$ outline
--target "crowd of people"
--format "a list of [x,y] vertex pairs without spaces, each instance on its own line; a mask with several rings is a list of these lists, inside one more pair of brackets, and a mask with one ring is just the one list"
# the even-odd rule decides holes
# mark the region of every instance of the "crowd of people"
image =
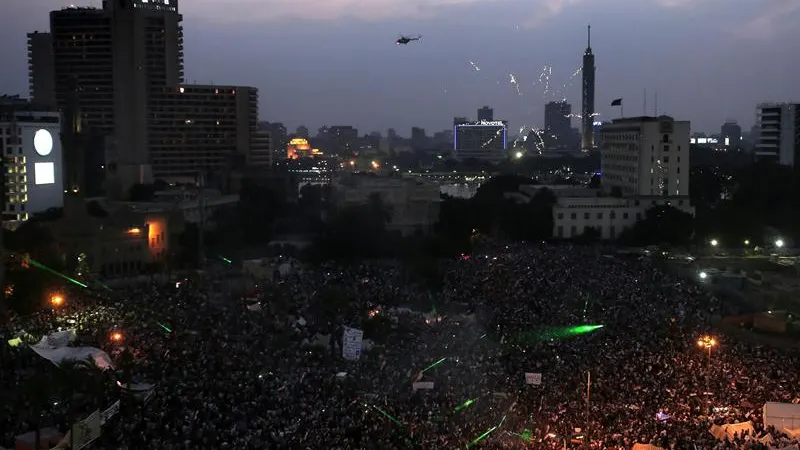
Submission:
[[[291,449],[378,450],[478,448],[495,449],[578,447],[630,449],[636,442],[668,449],[757,449],[797,443],[780,430],[761,427],[761,408],[766,401],[794,402],[800,395],[800,354],[728,339],[711,329],[712,318],[737,312],[690,280],[677,279],[648,258],[604,253],[596,248],[541,244],[494,245],[466,257],[439,262],[437,286],[415,279],[406,266],[389,260],[295,268],[288,276],[260,281],[255,295],[232,294],[231,283],[222,283],[214,270],[164,283],[149,281],[103,293],[70,292],[63,306],[30,317],[16,318],[3,329],[0,372],[0,446],[12,447],[15,436],[49,425],[65,433],[71,423],[121,400],[121,411],[103,425],[102,434],[88,449]],[[115,363],[115,370],[82,375],[99,381],[70,384],[58,375],[61,370],[23,345],[11,347],[4,342],[22,334],[34,336],[76,327],[79,341],[104,349]],[[344,326],[362,329],[369,346],[355,362],[342,358]],[[753,434],[718,441],[709,431],[710,426],[751,420],[756,425]],[[118,388],[126,383],[155,384],[154,393],[145,402]],[[584,323],[604,326],[585,333],[557,332]],[[698,338],[710,335],[716,339],[711,352],[698,347]],[[541,374],[541,383],[527,385],[525,373]],[[413,382],[433,382],[433,389],[412,390]]]

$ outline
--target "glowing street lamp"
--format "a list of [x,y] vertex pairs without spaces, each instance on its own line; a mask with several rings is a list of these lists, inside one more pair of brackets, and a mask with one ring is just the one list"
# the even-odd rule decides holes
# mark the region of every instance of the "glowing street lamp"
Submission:
[[719,244],[718,240],[716,239],[711,239],[710,241],[710,245],[713,247],[717,247]]
[[699,277],[701,280],[705,280],[709,277],[708,276],[707,272],[703,271],[702,270],[699,274]]
[[49,300],[51,305],[56,308],[62,306],[65,302],[65,301],[64,297],[60,294],[52,294]]
[[775,243],[775,247],[780,248],[784,247],[785,244],[783,240],[779,238],[780,239],[775,240],[774,245]]
[[115,331],[110,334],[110,338],[112,342],[118,343],[123,341],[124,337],[122,333],[118,331]]
[[710,358],[712,349],[714,347],[717,345],[717,341],[711,336],[706,335],[698,339],[697,343],[699,347],[707,350]]
[[750,245],[750,241],[746,239],[745,241],[744,239],[744,244],[745,246],[749,246]]

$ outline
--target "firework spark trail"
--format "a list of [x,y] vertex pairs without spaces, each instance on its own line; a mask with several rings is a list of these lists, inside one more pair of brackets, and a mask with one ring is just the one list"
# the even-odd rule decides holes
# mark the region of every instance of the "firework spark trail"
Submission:
[[522,97],[522,94],[519,82],[518,82],[516,77],[513,73],[509,73],[510,81],[510,82],[516,89],[517,94]]
[[473,61],[469,61],[469,63],[476,71],[480,71],[481,70],[479,66],[474,62]]
[[495,134],[494,136],[485,142],[482,146],[482,148],[484,148],[493,143],[498,137],[502,136],[503,128],[500,128]]

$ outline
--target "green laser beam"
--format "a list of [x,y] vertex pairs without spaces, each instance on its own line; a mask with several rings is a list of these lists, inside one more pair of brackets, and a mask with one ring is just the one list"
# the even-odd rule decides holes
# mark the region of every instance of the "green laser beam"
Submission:
[[495,427],[492,427],[469,443],[466,447],[468,449],[472,447],[482,440],[486,438],[486,437],[497,429],[497,426],[493,426]]
[[217,255],[220,259],[228,264],[232,264],[232,260],[229,259],[220,255]]
[[171,329],[160,322],[156,322],[160,327],[168,333],[171,333],[172,331],[172,329]]
[[426,368],[421,371],[421,373],[423,373],[435,367],[443,362],[448,358],[446,357],[444,357],[439,360],[435,362]]
[[455,412],[458,412],[468,407],[473,404],[476,400],[477,399],[468,399],[463,403],[455,408]]
[[391,415],[380,408],[374,405],[371,407],[378,411],[388,419],[394,423],[399,426],[403,426],[403,425],[399,420],[392,416]]
[[84,288],[88,288],[89,286],[79,281],[50,268],[39,262],[32,259],[28,258],[28,263],[41,270],[43,270],[49,273],[57,276],[65,280]]

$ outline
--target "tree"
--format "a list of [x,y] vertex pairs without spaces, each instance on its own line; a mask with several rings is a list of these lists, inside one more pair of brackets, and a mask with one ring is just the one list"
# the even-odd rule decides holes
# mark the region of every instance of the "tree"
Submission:
[[8,257],[6,276],[7,290],[7,303],[11,309],[21,314],[33,312],[45,304],[50,293],[63,287],[64,281],[49,271],[64,272],[64,262],[58,256],[58,252],[55,240],[52,234],[44,224],[35,220],[23,223],[16,231],[3,230],[5,247],[12,253]]
[[321,225],[313,246],[313,252],[316,256],[325,258],[372,257],[379,257],[391,254],[396,249],[393,245],[395,241],[392,235],[387,232],[386,227],[391,219],[391,210],[382,200],[379,195],[373,193],[365,204],[345,206],[334,212],[333,216],[329,222]]
[[677,246],[687,244],[691,238],[693,231],[693,219],[691,215],[669,205],[658,205],[652,207],[645,212],[645,217],[620,235],[620,241],[628,245],[657,245],[668,244]]

